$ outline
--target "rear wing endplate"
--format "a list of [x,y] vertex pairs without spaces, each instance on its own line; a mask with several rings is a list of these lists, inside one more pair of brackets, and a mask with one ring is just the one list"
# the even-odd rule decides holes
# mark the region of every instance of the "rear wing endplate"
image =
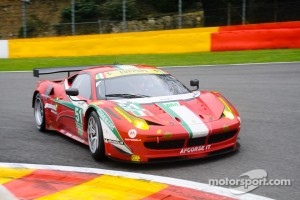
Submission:
[[40,77],[38,76],[43,75],[57,73],[67,72],[69,77],[70,75],[70,73],[73,72],[79,71],[90,68],[94,67],[96,66],[80,66],[78,67],[64,67],[48,68],[37,68],[33,69],[33,76],[36,77]]

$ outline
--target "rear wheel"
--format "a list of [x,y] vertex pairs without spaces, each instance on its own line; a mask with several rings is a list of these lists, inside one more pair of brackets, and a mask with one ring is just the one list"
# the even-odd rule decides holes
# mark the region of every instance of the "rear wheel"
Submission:
[[87,129],[89,148],[92,155],[95,160],[100,160],[104,158],[105,156],[104,147],[104,143],[102,130],[101,125],[98,114],[94,111],[92,111],[89,116],[88,119]]
[[34,105],[34,115],[37,129],[43,132],[44,130],[45,132],[45,113],[43,101],[40,94],[39,93],[35,96]]

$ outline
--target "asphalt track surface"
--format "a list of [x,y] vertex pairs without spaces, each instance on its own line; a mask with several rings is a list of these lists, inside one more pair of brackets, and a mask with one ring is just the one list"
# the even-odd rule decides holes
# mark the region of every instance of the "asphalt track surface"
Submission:
[[242,174],[255,169],[263,169],[267,171],[269,179],[292,179],[292,186],[260,186],[250,193],[277,199],[300,199],[300,150],[299,146],[300,142],[300,63],[280,63],[273,64],[234,65],[214,66],[164,68],[188,85],[190,79],[199,78],[201,90],[213,90],[221,92],[236,106],[240,113],[242,121],[242,128],[240,134],[241,147],[238,152],[226,155],[211,158],[171,163],[142,165],[122,163],[107,159],[101,162],[94,161],[90,155],[87,147],[59,134],[51,132],[47,133],[40,133],[35,127],[31,105],[32,93],[38,79],[34,78],[31,73],[0,73],[0,162],[58,165],[96,168],[140,173],[171,177],[204,183],[208,183],[208,179],[237,179]]

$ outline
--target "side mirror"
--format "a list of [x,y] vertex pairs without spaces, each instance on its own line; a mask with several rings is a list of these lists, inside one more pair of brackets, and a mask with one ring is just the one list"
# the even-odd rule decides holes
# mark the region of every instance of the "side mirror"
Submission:
[[197,87],[196,90],[200,89],[199,88],[199,80],[197,79],[192,79],[194,80],[190,80],[190,86],[196,86]]
[[68,88],[70,89],[66,89],[65,91],[67,95],[72,96],[78,96],[79,94],[79,90],[76,88]]

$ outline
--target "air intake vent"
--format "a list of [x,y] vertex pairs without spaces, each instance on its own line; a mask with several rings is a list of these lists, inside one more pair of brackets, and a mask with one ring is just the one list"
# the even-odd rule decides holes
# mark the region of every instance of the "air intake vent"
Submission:
[[232,131],[223,133],[214,134],[209,136],[208,143],[209,144],[211,144],[225,141],[226,140],[233,138],[236,135],[237,131],[236,130]]
[[181,140],[170,140],[162,141],[156,142],[158,141],[148,142],[144,142],[144,146],[149,149],[161,150],[174,149],[183,148],[184,143],[184,139],[179,139]]
[[201,137],[197,138],[190,138],[188,141],[188,142],[187,146],[190,147],[196,146],[205,145],[206,139],[208,137]]

